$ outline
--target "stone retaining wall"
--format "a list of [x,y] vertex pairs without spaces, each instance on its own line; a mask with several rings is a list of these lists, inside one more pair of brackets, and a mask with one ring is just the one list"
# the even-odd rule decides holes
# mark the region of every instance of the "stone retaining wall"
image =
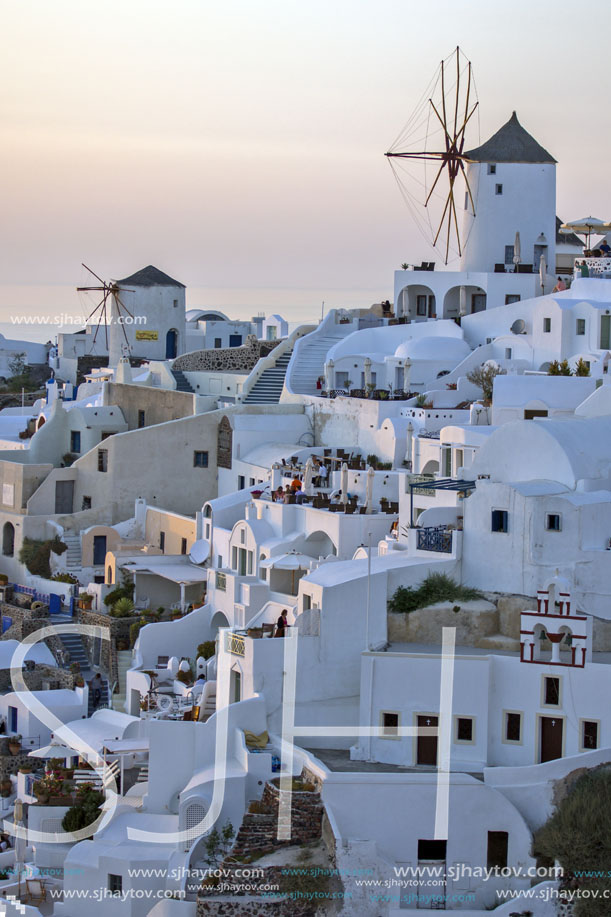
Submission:
[[[110,685],[118,681],[118,670],[117,651],[120,644],[129,646],[129,633],[131,625],[138,620],[138,616],[122,618],[116,618],[97,612],[79,609],[77,613],[77,619],[78,623],[103,627],[109,631],[110,640],[102,639],[100,653],[100,667],[106,672]],[[89,657],[93,659],[94,638],[82,634],[82,639]]]
[[182,355],[175,360],[172,365],[172,369],[187,372],[199,372],[204,371],[250,373],[260,358],[268,355],[281,341],[260,341],[253,335],[248,335],[245,343],[239,347],[204,350]]

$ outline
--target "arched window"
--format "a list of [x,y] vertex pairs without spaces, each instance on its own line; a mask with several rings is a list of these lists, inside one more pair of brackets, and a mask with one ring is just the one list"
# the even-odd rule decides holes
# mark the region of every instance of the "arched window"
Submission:
[[15,529],[11,522],[6,522],[3,529],[3,547],[2,551],[4,556],[8,556],[12,557],[14,554],[14,541]]
[[106,580],[107,584],[112,584],[112,567],[109,565],[107,569],[107,575]]

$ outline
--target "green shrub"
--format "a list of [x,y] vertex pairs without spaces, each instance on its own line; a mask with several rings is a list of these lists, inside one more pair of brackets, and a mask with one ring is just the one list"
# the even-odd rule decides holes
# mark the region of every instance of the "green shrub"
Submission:
[[130,640],[130,644],[133,649],[140,631],[147,623],[145,620],[138,620],[131,624],[129,632]]
[[131,616],[134,610],[134,604],[131,598],[123,596],[115,602],[110,612],[110,616],[118,618],[122,618]]
[[76,585],[79,584],[78,578],[72,574],[66,573],[58,573],[51,576],[51,580],[53,581],[72,584]]
[[439,602],[460,600],[467,601],[482,598],[482,593],[475,589],[458,584],[445,574],[437,573],[431,573],[418,588],[408,587],[399,587],[388,602],[388,610],[392,613],[408,613],[416,609],[425,607]]
[[[603,895],[611,896],[611,874],[608,870],[611,845],[611,820],[608,815],[611,808],[611,769],[607,768],[585,773],[575,781],[568,794],[558,804],[551,817],[535,834],[533,844],[534,855],[552,861],[558,860],[565,873],[564,883],[568,881],[579,890],[574,902],[575,917],[608,917],[609,911],[608,899],[603,901]],[[597,897],[582,897],[585,890],[595,893]]]
[[202,642],[198,645],[196,654],[196,658],[202,657],[207,660],[208,659],[215,655],[216,649],[216,641],[212,640]]
[[101,806],[104,801],[104,795],[102,792],[95,790],[91,784],[85,784],[80,786],[77,793],[78,802],[66,812],[62,821],[62,827],[64,831],[70,832],[79,830],[88,826],[97,820],[101,813]]
[[176,676],[176,679],[186,685],[189,685],[193,683],[194,679],[193,673],[191,667],[189,667],[188,671],[179,671]]

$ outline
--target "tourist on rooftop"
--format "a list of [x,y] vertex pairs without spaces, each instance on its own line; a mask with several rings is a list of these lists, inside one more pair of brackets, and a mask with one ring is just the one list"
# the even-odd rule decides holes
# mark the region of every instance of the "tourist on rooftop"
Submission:
[[601,252],[604,257],[608,257],[611,252],[611,245],[610,247],[605,238],[602,243],[598,246]]
[[302,486],[301,480],[297,477],[295,475],[295,477],[291,483],[291,487],[295,490],[300,490]]
[[283,486],[279,486],[277,490],[274,494],[274,502],[284,502],[285,494]]
[[287,610],[283,609],[276,623],[275,637],[286,637],[286,631],[289,626],[287,619]]
[[558,277],[558,281],[552,292],[559,292],[563,291],[567,289],[566,284],[562,277]]

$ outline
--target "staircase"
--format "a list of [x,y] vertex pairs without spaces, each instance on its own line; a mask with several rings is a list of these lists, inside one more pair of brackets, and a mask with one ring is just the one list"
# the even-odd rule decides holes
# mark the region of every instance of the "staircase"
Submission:
[[332,312],[316,330],[298,340],[295,350],[295,359],[292,364],[287,379],[287,387],[290,392],[297,394],[315,395],[320,394],[316,387],[317,379],[325,374],[324,367],[329,350],[342,339],[355,330],[355,326],[351,324],[335,324]]
[[66,558],[66,563],[67,571],[75,573],[81,570],[82,566],[82,555],[80,535],[68,532],[64,532],[62,538],[67,547]]
[[83,676],[87,681],[92,676],[89,659],[86,652],[81,635],[77,633],[65,633],[60,635],[60,637],[62,643],[69,654],[69,663],[78,663]]
[[192,387],[184,374],[181,370],[176,370],[172,369],[171,371],[176,381],[176,390],[178,391],[190,393],[196,393]]
[[98,709],[110,707],[109,698],[110,698],[108,680],[103,678],[102,680],[101,697],[97,708],[94,704],[93,693],[90,688],[88,702],[88,718]]
[[126,692],[126,673],[132,664],[132,653],[130,649],[123,651],[117,651],[118,685],[118,693],[113,694],[112,703],[112,708],[120,712],[125,712]]
[[244,400],[243,404],[277,404],[280,399],[288,366],[293,352],[292,349],[282,354],[277,360],[274,366],[264,370]]
[[207,682],[202,693],[203,701],[203,710],[200,710],[200,721],[205,721],[216,712],[216,682]]

